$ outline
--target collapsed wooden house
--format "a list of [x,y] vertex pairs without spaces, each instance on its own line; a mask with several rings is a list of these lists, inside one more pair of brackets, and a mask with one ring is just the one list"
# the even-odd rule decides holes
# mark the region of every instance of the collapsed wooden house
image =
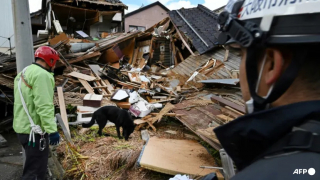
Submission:
[[[240,59],[240,55],[216,44],[219,33],[217,27],[217,15],[201,5],[195,8],[170,11],[169,16],[143,32],[137,31],[125,33],[111,30],[107,32],[94,31],[94,24],[103,22],[110,17],[122,12],[127,7],[120,2],[78,0],[78,2],[72,1],[52,1],[52,8],[59,20],[62,29],[54,29],[48,35],[45,42],[41,41],[35,41],[34,48],[44,45],[49,45],[58,51],[61,57],[55,72],[56,90],[54,102],[61,115],[65,127],[89,120],[96,107],[88,108],[83,107],[89,104],[110,105],[129,110],[136,118],[137,130],[149,129],[155,133],[159,130],[158,124],[163,117],[175,117],[192,132],[218,151],[222,148],[213,132],[214,128],[229,122],[245,113],[238,82]],[[12,108],[13,102],[13,81],[16,74],[14,55],[0,55],[0,100],[5,103],[8,108]],[[83,12],[86,12],[85,22],[81,21],[86,28],[76,36],[70,34],[68,24],[72,19],[70,13],[74,19],[81,19]],[[92,165],[90,172],[99,172],[101,177],[106,177],[109,170],[96,170]],[[69,136],[76,139],[77,132],[68,130]],[[137,154],[142,150],[143,142],[138,146],[134,146]],[[66,106],[77,106],[76,111],[71,112]],[[1,124],[10,124],[10,118],[6,118]],[[82,173],[89,177],[88,172],[81,166]],[[77,117],[71,122],[72,113],[77,113]],[[65,155],[64,160],[69,160],[63,149],[60,153]],[[117,28],[123,29],[123,24],[116,23]],[[162,173],[171,172],[170,169],[161,169]],[[97,157],[90,153],[82,151],[87,156]],[[65,168],[75,168],[66,162]],[[70,177],[79,177],[78,174],[71,173]],[[151,166],[145,165],[144,168],[154,170]],[[135,133],[135,138],[137,142],[141,141]],[[134,156],[132,161],[137,161],[138,156]],[[95,158],[89,160],[97,164]],[[77,151],[71,145],[72,151]],[[97,150],[102,155],[102,149]],[[99,96],[85,96],[89,94]],[[82,143],[77,140],[73,140],[77,143]],[[114,23],[109,18],[108,22]],[[114,144],[113,140],[107,139]]]

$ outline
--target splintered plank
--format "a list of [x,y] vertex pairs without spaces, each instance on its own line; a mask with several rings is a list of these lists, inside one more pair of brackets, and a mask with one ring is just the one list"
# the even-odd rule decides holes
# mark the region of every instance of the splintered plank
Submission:
[[78,79],[80,82],[82,84],[89,94],[95,94],[94,91],[94,90],[87,81],[80,79]]
[[243,113],[247,112],[245,111],[245,107],[241,106],[227,100],[214,95],[211,98],[212,101],[218,103],[219,103],[225,106],[228,106],[242,113]]
[[96,78],[88,75],[76,72],[71,72],[73,73],[69,73],[68,75],[74,77],[79,78],[77,79],[82,79],[88,81],[92,81],[96,80]]
[[59,102],[60,111],[62,119],[67,130],[67,131],[69,134],[70,136],[70,131],[69,127],[67,114],[66,109],[65,101],[64,98],[63,91],[62,87],[57,87],[57,90]]
[[178,64],[177,58],[176,55],[176,49],[172,36],[170,37],[171,41],[171,46],[174,59],[175,65],[176,67]]
[[108,80],[102,80],[100,76],[101,76],[100,67],[99,65],[89,65],[89,66],[97,78],[97,79],[101,81],[102,85],[106,87],[109,94],[112,94],[114,91],[114,89]]
[[107,87],[108,91],[112,94],[114,93],[114,88],[106,78],[104,81]]
[[179,50],[177,46],[176,48],[176,52],[177,51],[181,61],[182,63],[184,60],[183,56]]
[[180,31],[173,22],[171,19],[172,25],[173,23],[175,30],[176,28],[176,31],[178,34],[183,43],[192,55],[195,56],[194,52],[192,51],[188,44],[182,36],[180,32]]

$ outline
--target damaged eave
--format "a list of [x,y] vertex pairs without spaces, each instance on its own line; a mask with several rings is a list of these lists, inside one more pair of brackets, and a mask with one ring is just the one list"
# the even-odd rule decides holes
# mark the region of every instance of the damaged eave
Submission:
[[100,1],[98,0],[92,1],[94,0],[77,0],[80,2],[86,2],[92,4],[104,5],[113,6],[117,6],[124,7],[124,9],[128,10],[128,6],[127,6],[120,1],[117,2],[119,3],[113,3],[114,0],[113,1],[111,0]]

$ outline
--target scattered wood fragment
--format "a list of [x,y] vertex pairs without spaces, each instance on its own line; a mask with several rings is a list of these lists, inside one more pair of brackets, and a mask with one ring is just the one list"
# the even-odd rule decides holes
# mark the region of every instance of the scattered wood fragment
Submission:
[[226,123],[231,121],[235,119],[222,114],[219,115],[216,116],[221,119],[226,122]]
[[95,94],[94,91],[94,90],[87,81],[80,79],[79,80],[82,85],[83,85],[87,92],[91,94]]
[[226,49],[225,55],[224,58],[224,62],[228,61],[229,53],[229,49]]
[[244,116],[245,114],[238,111],[228,106],[225,106],[226,109],[228,109],[233,112],[241,116]]
[[71,72],[73,73],[69,73],[68,76],[76,77],[76,78],[88,81],[92,81],[96,80],[96,78],[91,76],[76,72]]
[[214,94],[211,98],[212,101],[217,103],[221,103],[222,105],[231,107],[232,108],[241,112],[241,113],[245,113],[246,111],[245,112],[245,107],[240,106],[234,103],[224,99],[217,96],[214,96]]

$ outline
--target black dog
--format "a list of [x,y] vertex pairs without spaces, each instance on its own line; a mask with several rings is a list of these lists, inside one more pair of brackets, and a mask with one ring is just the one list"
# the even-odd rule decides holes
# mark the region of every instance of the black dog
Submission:
[[122,134],[127,142],[130,135],[134,130],[135,126],[132,119],[130,114],[126,111],[114,106],[104,106],[95,111],[89,124],[82,124],[82,127],[87,128],[91,127],[96,121],[99,126],[99,130],[98,133],[101,137],[103,128],[106,126],[108,120],[112,122],[116,125],[117,134],[120,139],[123,139],[120,135],[120,128],[121,126],[123,130]]

